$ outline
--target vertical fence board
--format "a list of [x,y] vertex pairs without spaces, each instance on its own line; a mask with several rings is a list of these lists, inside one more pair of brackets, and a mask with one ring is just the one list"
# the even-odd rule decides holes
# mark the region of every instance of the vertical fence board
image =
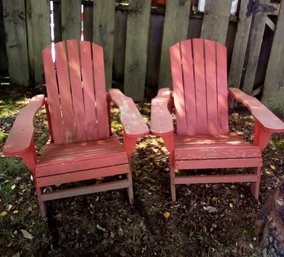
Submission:
[[[248,94],[252,94],[255,79],[259,57],[260,52],[262,43],[266,20],[266,13],[260,12],[256,12],[256,13],[252,19],[252,23],[247,49],[248,54],[247,55],[247,62],[243,85],[242,89]],[[260,5],[261,4],[266,4],[270,1],[268,0],[259,0]]]
[[4,0],[3,3],[4,23],[6,35],[6,47],[8,59],[8,69],[11,82],[17,85],[25,86],[29,85],[29,71],[28,60],[27,43],[25,2],[21,0],[13,0],[15,1],[8,0]]
[[166,7],[164,27],[163,34],[163,38],[161,58],[159,77],[159,88],[164,87],[172,87],[171,71],[170,67],[169,48],[170,46],[179,41],[186,39],[188,31],[189,19],[191,4],[191,0],[186,0],[182,1],[176,0],[167,1]]
[[31,4],[31,13],[32,37],[28,41],[32,41],[33,55],[33,62],[32,67],[34,70],[34,80],[36,84],[42,81],[42,77],[43,71],[41,53],[43,48],[47,47],[51,42],[50,19],[50,15],[49,0],[40,0],[42,1],[34,0],[30,0]]
[[62,39],[62,24],[61,19],[62,21],[61,12],[61,3],[59,2],[55,2],[54,0],[53,5],[54,23],[54,42],[60,42]]
[[111,89],[112,83],[112,73],[113,57],[114,35],[114,31],[115,9],[115,0],[109,0],[107,1],[103,0],[94,0],[93,21],[93,42],[94,42],[102,46],[104,50],[104,61],[105,67],[106,87]]
[[113,75],[114,81],[121,83],[123,83],[124,75],[125,57],[126,33],[127,17],[128,15],[126,11],[117,10],[115,16],[115,26],[114,43],[113,64]]
[[284,96],[284,46],[283,42],[284,26],[284,2],[282,1],[278,18],[276,28],[272,45],[271,52],[268,63],[265,80],[263,92],[263,99],[264,103],[270,106],[274,110],[283,114],[284,114],[284,100],[283,102]]
[[93,39],[93,5],[85,5],[84,8],[84,40],[88,41],[92,41]]
[[147,47],[148,37],[150,18],[151,4],[151,0],[129,0],[129,10],[127,24],[126,54],[125,61],[124,83],[124,87],[126,95],[130,96],[136,101],[143,101],[144,97],[144,93],[146,76],[147,52]]
[[151,91],[157,89],[158,82],[159,78],[159,69],[160,65],[161,49],[162,44],[163,32],[164,16],[162,15],[158,15],[152,14],[150,20],[150,28],[148,42],[148,47],[147,68],[146,85],[152,89]]
[[80,11],[81,1],[79,0],[65,0],[61,1],[61,9],[62,29],[62,38],[63,40],[72,39],[76,39],[80,40]]
[[0,74],[5,75],[9,74],[8,73],[8,64],[6,48],[5,41],[5,33],[4,26],[3,13],[3,9],[2,0],[0,0],[0,58]]
[[248,42],[251,23],[252,18],[251,17],[246,15],[247,11],[247,7],[249,2],[249,0],[242,0],[241,3],[240,9],[239,20],[237,26],[237,30],[234,45],[232,58],[229,76],[229,85],[235,87],[240,88],[241,80],[246,52],[246,47]]
[[229,25],[229,21],[231,5],[231,1],[217,0],[207,0],[206,5],[206,10],[204,14],[203,22],[201,32],[201,37],[217,41],[222,43],[225,44],[226,40],[228,25]]

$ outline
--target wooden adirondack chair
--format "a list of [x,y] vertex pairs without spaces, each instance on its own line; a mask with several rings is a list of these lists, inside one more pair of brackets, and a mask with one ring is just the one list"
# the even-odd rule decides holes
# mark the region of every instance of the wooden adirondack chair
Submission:
[[[213,41],[201,39],[193,39],[177,43],[170,48],[170,55],[173,85],[173,91],[166,88],[160,89],[156,98],[152,99],[151,114],[151,133],[162,137],[169,152],[170,160],[170,179],[172,200],[176,201],[176,184],[247,182],[251,183],[251,190],[255,198],[259,197],[262,161],[262,152],[265,148],[272,132],[284,132],[284,123],[256,99],[244,93],[240,89],[227,87],[227,79],[226,46]],[[244,104],[251,112],[255,119],[254,140],[252,144],[245,141],[235,134],[229,132],[228,121],[228,100],[229,96]],[[178,176],[176,170],[218,169],[216,168],[250,168],[247,174],[224,174],[214,175]],[[175,106],[176,122],[176,134],[174,131],[171,113],[172,107]]]
[[[136,139],[148,133],[148,128],[132,100],[124,95],[117,89],[112,89],[107,92],[105,85],[103,49],[96,44],[84,41],[68,40],[69,41],[56,43],[54,47],[55,55],[55,61],[53,61],[53,48],[49,46],[43,50],[43,61],[47,92],[47,98],[43,95],[38,95],[32,98],[29,104],[21,110],[16,119],[4,147],[5,156],[18,156],[22,158],[27,167],[31,170],[34,180],[38,200],[42,214],[46,215],[45,202],[49,200],[115,189],[127,188],[130,202],[133,201],[132,179],[130,163],[130,159],[135,147]],[[44,104],[46,109],[50,131],[50,140],[45,146],[42,156],[38,160],[35,148],[33,136],[34,132],[33,119],[36,113]],[[118,138],[110,133],[109,108],[110,101],[119,106],[121,122],[124,126],[124,148],[119,142]],[[62,190],[55,190],[45,194],[43,188],[50,186],[80,181],[109,177],[125,174],[125,179],[114,179],[110,182],[102,183]]]

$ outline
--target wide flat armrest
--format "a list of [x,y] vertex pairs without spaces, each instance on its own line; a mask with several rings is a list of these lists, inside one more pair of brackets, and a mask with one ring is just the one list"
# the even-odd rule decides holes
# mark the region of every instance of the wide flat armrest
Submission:
[[249,109],[251,113],[254,117],[263,127],[265,129],[271,132],[284,132],[284,122],[282,121],[274,114],[264,105],[258,100],[254,97],[248,95],[239,89],[237,88],[229,88],[229,95],[235,99],[240,102]]
[[22,108],[18,114],[8,137],[3,148],[3,151],[6,156],[19,156],[24,155],[27,150],[30,150],[31,145],[33,145],[33,141],[34,129],[33,120],[35,115],[40,108],[45,102],[45,95],[37,95],[30,100],[29,104]]
[[174,131],[172,117],[168,107],[172,100],[172,93],[170,89],[168,88],[163,88],[159,90],[158,95],[154,98],[152,99],[151,104],[151,132],[156,135],[161,135],[166,133],[170,133]]
[[146,135],[149,133],[149,129],[144,120],[142,116],[138,110],[137,107],[131,98],[126,96],[118,89],[109,89],[109,94],[111,99],[114,103],[115,105],[119,107],[120,111],[120,119],[123,126],[124,132],[129,136],[141,136]]

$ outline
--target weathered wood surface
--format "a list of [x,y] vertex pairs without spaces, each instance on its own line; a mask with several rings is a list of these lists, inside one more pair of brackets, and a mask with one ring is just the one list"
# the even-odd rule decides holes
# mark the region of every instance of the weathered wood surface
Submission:
[[189,17],[191,4],[191,0],[180,1],[178,0],[173,0],[171,1],[167,1],[166,8],[164,25],[163,36],[163,40],[161,52],[161,57],[159,77],[159,88],[166,87],[172,87],[172,81],[170,64],[169,51],[169,47],[179,41],[186,39],[187,37],[189,21]]
[[244,64],[246,52],[246,47],[248,42],[250,29],[251,25],[252,15],[248,16],[246,15],[247,11],[247,6],[249,2],[249,0],[242,0],[241,3],[240,9],[239,20],[237,26],[237,31],[236,33],[234,45],[232,59],[230,68],[229,79],[229,84],[230,86],[239,88],[240,87]]
[[109,1],[101,0],[94,1],[93,16],[93,41],[103,47],[104,51],[105,74],[106,80],[106,84],[107,88],[112,88],[112,74],[113,56],[114,34],[115,8],[115,0],[107,0]]
[[31,71],[33,74],[35,84],[37,84],[43,80],[42,54],[41,53],[42,49],[49,45],[51,42],[50,16],[49,0],[38,1],[36,0],[27,0],[29,7],[28,12],[28,18],[30,21],[28,28],[30,36],[29,37],[31,40],[28,41],[29,45],[29,58]]
[[93,39],[93,6],[89,5],[84,5],[84,28],[83,26],[84,34],[84,40],[88,41],[92,41]]
[[231,5],[231,1],[215,0],[207,0],[206,3],[205,12],[202,25],[201,34],[201,38],[204,38],[214,40],[220,42],[224,44],[226,41],[227,32],[228,28],[230,12]]
[[146,74],[148,39],[149,26],[150,20],[151,0],[129,0],[129,8],[127,24],[126,54],[125,58],[124,81],[124,91],[127,96],[131,96],[135,101],[142,101],[144,97]]
[[80,17],[81,1],[75,0],[63,0],[65,1],[61,1],[61,13],[62,33],[62,38],[63,40],[72,39],[80,39]]
[[0,57],[1,55],[0,62],[0,74],[7,75],[8,73],[8,64],[6,48],[5,41],[5,32],[4,27],[3,12],[3,8],[2,1],[0,1],[0,40]]
[[125,54],[126,37],[127,23],[127,17],[128,15],[126,11],[117,10],[115,16],[115,27],[114,42],[113,63],[113,79],[118,82],[122,83],[124,78]]
[[[247,46],[248,51],[247,56],[247,63],[245,72],[243,85],[242,89],[248,94],[252,94],[255,79],[257,68],[260,52],[263,39],[264,29],[265,29],[266,19],[267,14],[264,12],[256,12],[252,18],[252,27],[250,32],[249,39]],[[268,4],[270,0],[259,0],[260,5],[261,4]]]
[[267,69],[263,91],[263,99],[264,103],[268,105],[276,111],[283,114],[284,112],[284,100],[283,102],[284,96],[284,47],[283,43],[284,25],[284,2],[282,1],[280,12],[279,14],[275,32],[271,51]]
[[150,26],[148,42],[147,69],[146,85],[152,89],[153,92],[157,87],[158,83],[158,77],[160,64],[161,50],[163,34],[164,16],[162,15],[158,15],[152,14],[150,18]]
[[11,83],[17,85],[26,86],[30,84],[29,78],[29,72],[28,51],[27,42],[26,19],[25,2],[21,0],[9,1],[11,0],[3,0],[3,9],[4,23],[6,35],[6,47],[8,59],[8,69]]

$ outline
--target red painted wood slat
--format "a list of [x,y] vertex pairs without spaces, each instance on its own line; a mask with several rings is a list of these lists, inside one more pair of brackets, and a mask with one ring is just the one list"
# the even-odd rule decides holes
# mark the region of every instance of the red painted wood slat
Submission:
[[224,134],[228,133],[229,129],[228,124],[228,97],[227,76],[227,60],[226,47],[220,43],[216,43],[216,48],[217,54],[216,52],[217,60],[217,74],[218,106],[218,112],[219,128],[221,133]]
[[104,60],[102,47],[98,46],[99,45],[92,44],[93,61],[94,73],[95,91],[96,93],[96,109],[97,113],[98,131],[98,138],[103,138],[108,137],[110,132],[108,118],[107,96],[106,92],[105,79]]
[[196,102],[196,98],[195,91],[196,89],[195,80],[193,72],[193,61],[192,46],[192,42],[188,40],[184,41],[182,41],[180,46],[181,48],[181,53],[183,74],[184,94],[185,107],[187,126],[187,135],[195,135],[197,131]]
[[78,40],[68,40],[67,43],[68,63],[70,79],[73,106],[74,114],[74,120],[75,132],[76,142],[79,142],[87,140],[85,117],[84,103],[82,86],[81,81],[81,70]]
[[55,63],[57,71],[57,76],[59,87],[59,91],[61,104],[61,108],[63,119],[64,134],[65,138],[65,143],[71,143],[76,141],[75,135],[74,122],[74,113],[72,99],[70,83],[69,76],[67,56],[65,42],[60,42],[55,44],[55,49],[56,53],[55,57],[56,59]]
[[93,185],[76,188],[62,190],[43,194],[42,196],[42,200],[45,201],[51,200],[58,199],[75,196],[88,194],[105,191],[110,190],[114,190],[129,187],[129,183],[130,184],[128,180],[119,180],[119,181],[103,183],[98,185]]
[[73,172],[55,175],[51,176],[39,177],[38,176],[36,180],[37,186],[42,187],[52,185],[67,183],[81,181],[100,178],[103,177],[117,175],[124,174],[128,173],[129,169],[129,168],[128,164],[123,164],[121,165],[113,166],[109,167],[105,167],[96,169],[84,170],[80,170],[76,172]]
[[47,92],[48,96],[47,101],[50,115],[50,119],[52,124],[52,130],[51,132],[55,143],[61,144],[65,142],[63,127],[62,125],[61,106],[59,98],[59,94],[58,90],[56,74],[55,67],[52,58],[52,47],[50,46],[46,48],[45,48],[42,53],[43,57],[43,62],[46,84]]
[[186,108],[184,100],[183,76],[182,71],[182,66],[180,49],[180,45],[181,44],[177,43],[170,48],[171,68],[173,84],[173,94],[176,113],[177,130],[177,134],[182,135],[186,135],[187,133],[186,111]]
[[92,55],[91,46],[90,42],[82,41],[80,43],[81,55],[82,77],[82,82],[84,93],[85,112],[87,132],[87,140],[94,140],[98,139],[98,129],[96,119],[97,121],[97,116],[95,99],[94,90],[95,90],[94,85],[94,78],[92,64]]
[[218,123],[217,95],[218,89],[217,91],[216,64],[216,47],[215,42],[207,40],[204,40],[205,60],[205,66],[206,82],[207,100],[206,98],[207,106],[207,113],[208,129],[208,133],[211,135],[216,135],[220,134]]
[[[175,161],[176,165],[176,169],[181,169],[179,170],[188,169],[190,166],[190,169],[207,169],[228,168],[232,168],[261,167],[262,165],[262,159],[260,158],[244,158],[242,159],[236,159],[208,160],[183,160],[181,161],[177,160]],[[239,176],[243,176],[245,174],[239,174]]]
[[198,120],[197,128],[198,134],[208,134],[207,112],[206,93],[205,69],[204,56],[204,47],[203,40],[198,39],[194,39],[192,40],[193,44],[193,52],[194,68],[194,72],[196,88],[196,102],[197,122]]

